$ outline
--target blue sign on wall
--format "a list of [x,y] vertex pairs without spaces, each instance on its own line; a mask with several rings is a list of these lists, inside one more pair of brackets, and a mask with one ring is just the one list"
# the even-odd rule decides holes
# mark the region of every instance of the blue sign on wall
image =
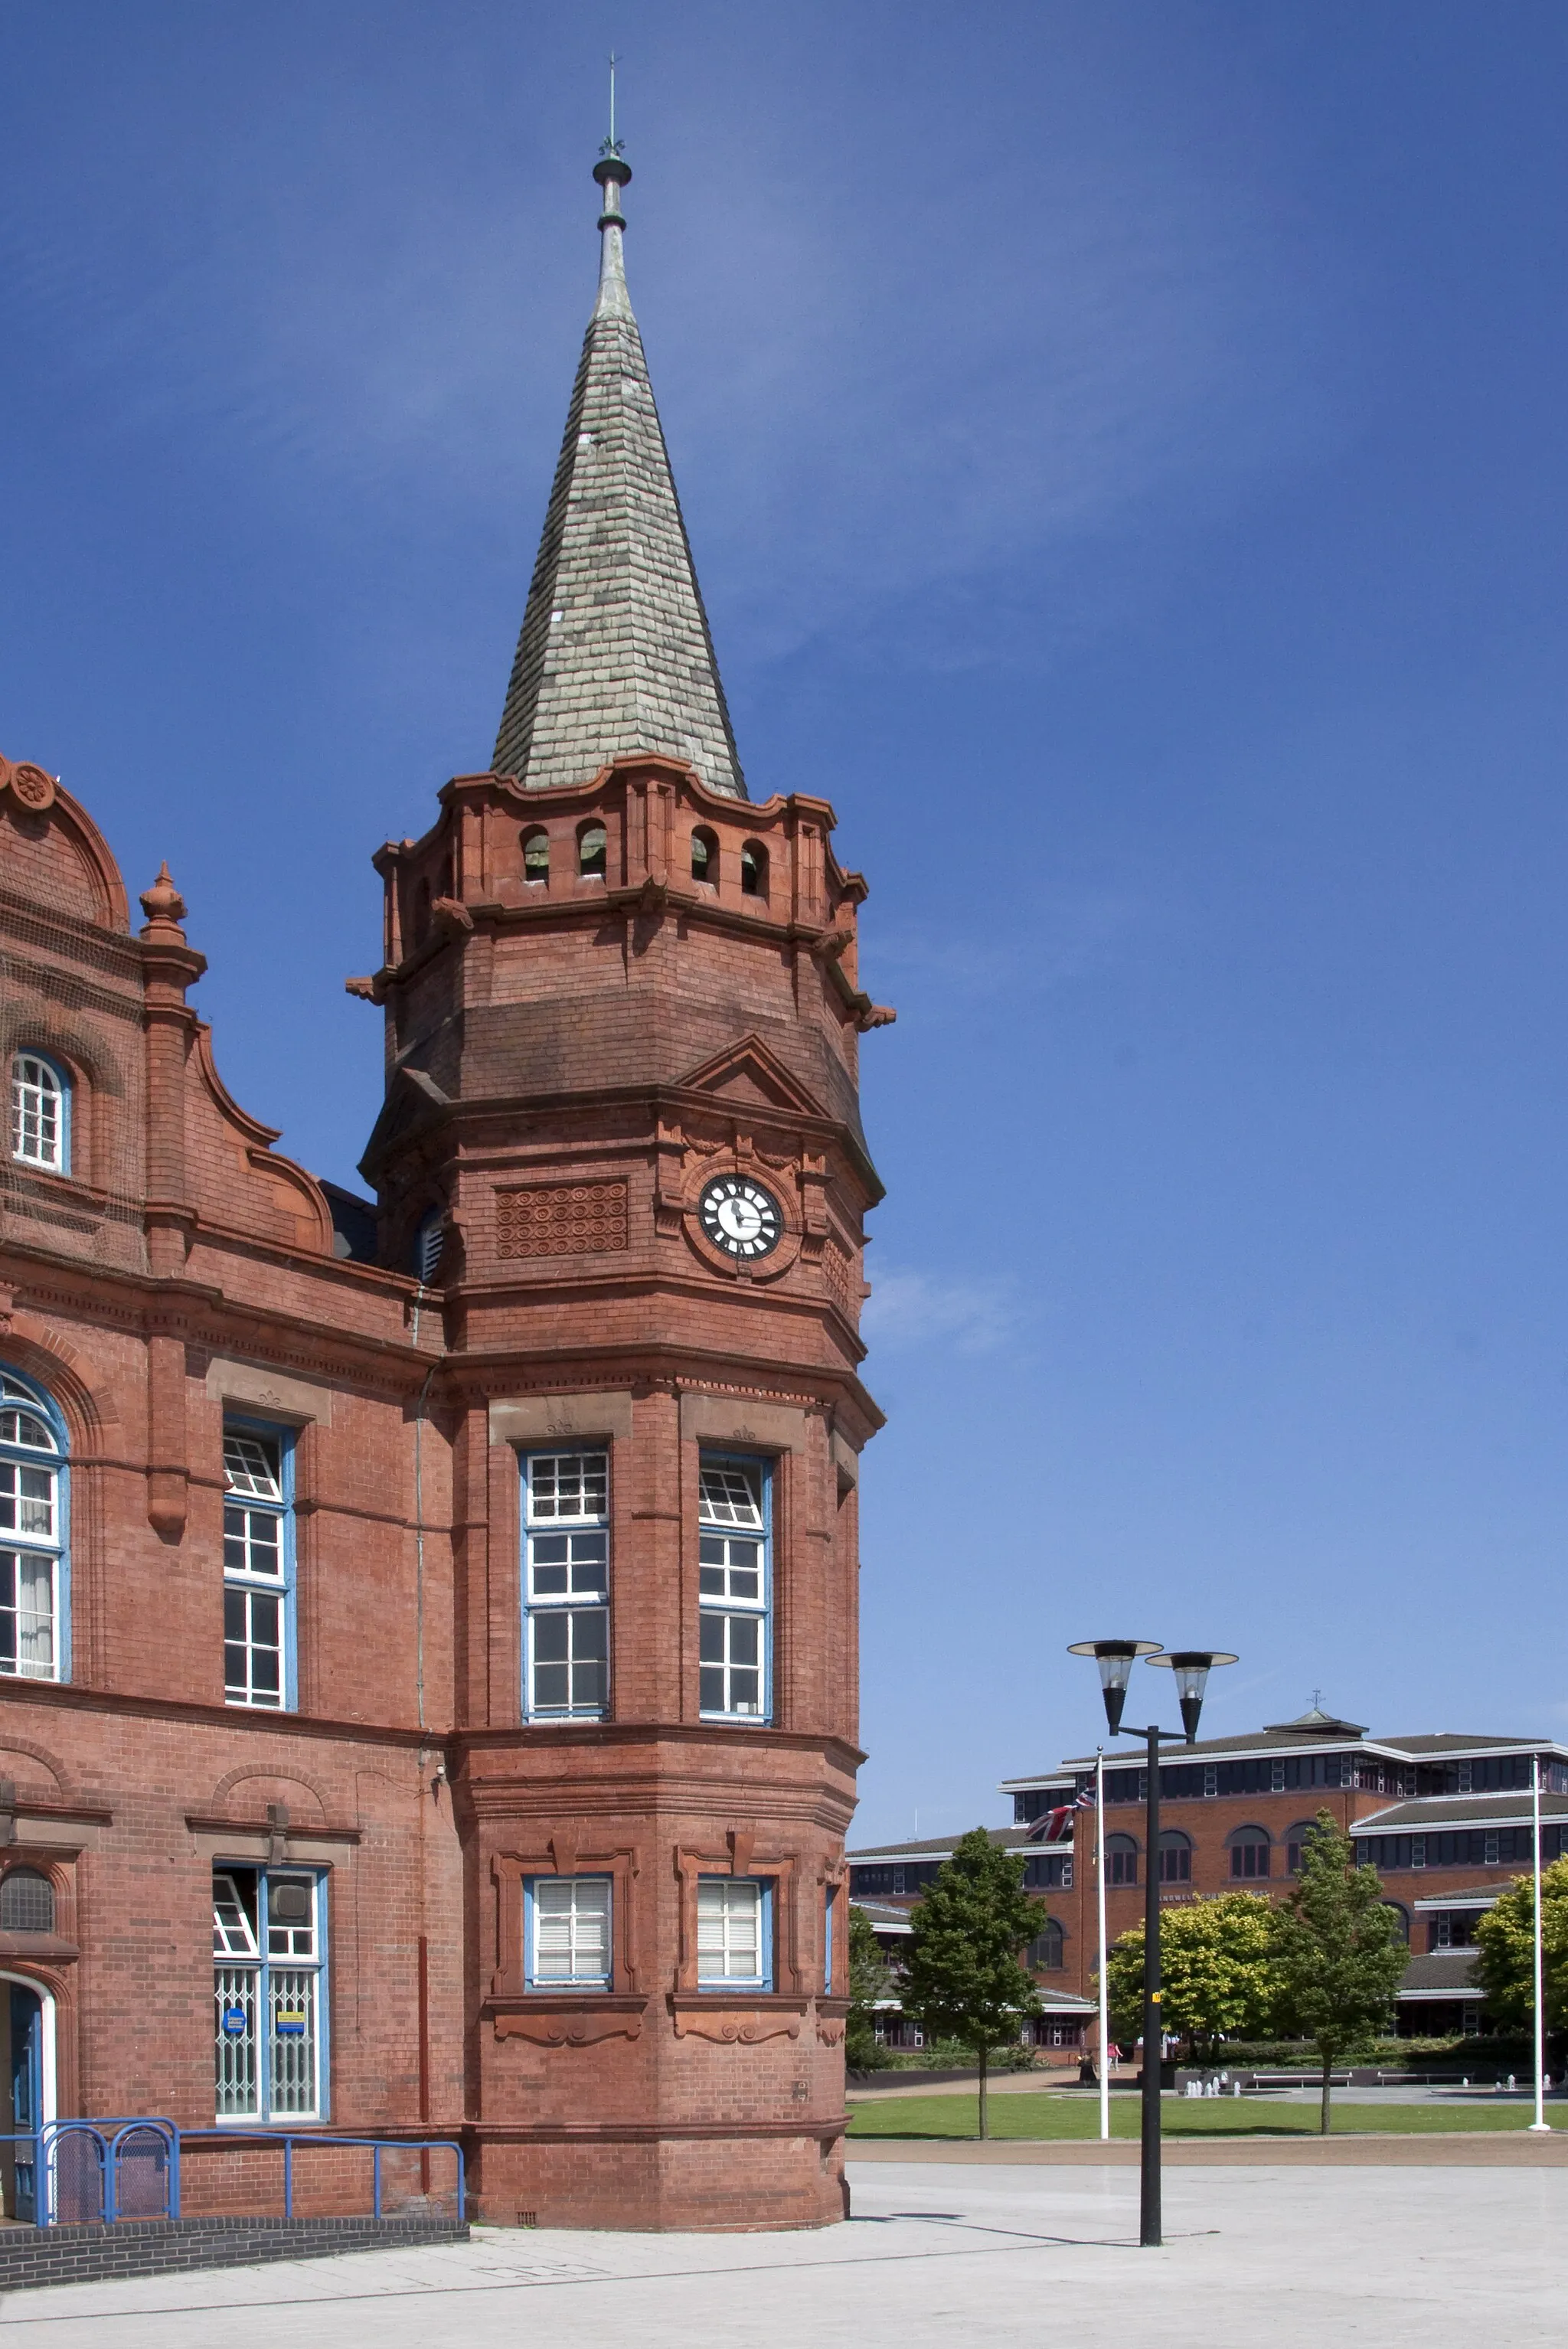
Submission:
[[232,2005],[223,2009],[222,2019],[222,2028],[224,2035],[233,2038],[245,2035],[249,2027],[246,2011],[242,2006]]

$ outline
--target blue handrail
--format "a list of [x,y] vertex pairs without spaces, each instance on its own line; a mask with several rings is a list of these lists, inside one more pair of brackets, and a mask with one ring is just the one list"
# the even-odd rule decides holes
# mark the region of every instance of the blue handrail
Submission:
[[460,2220],[466,2216],[466,2166],[463,2149],[457,2140],[380,2137],[270,2129],[226,2127],[220,2128],[177,2132],[183,2142],[278,2144],[283,2147],[284,2217],[293,2219],[293,2153],[295,2146],[369,2148],[372,2153],[372,2215],[378,2220],[382,2217],[382,2156],[385,2151],[418,2153],[449,2150],[455,2158],[457,2217]]
[[184,2143],[280,2145],[284,2153],[284,2217],[294,2218],[294,2154],[295,2146],[368,2148],[372,2155],[372,2216],[383,2217],[382,2157],[386,2151],[419,2154],[448,2150],[455,2157],[456,2213],[460,2220],[467,2213],[465,2155],[458,2140],[353,2136],[241,2127],[183,2131],[163,2116],[57,2118],[30,2132],[0,2133],[0,2146],[26,2147],[32,2152],[35,2222],[42,2227],[59,2223],[56,2181],[58,2148],[63,2140],[84,2139],[96,2148],[102,2182],[102,2221],[112,2225],[124,2215],[119,2209],[119,2169],[129,2140],[151,2131],[162,2151],[167,2179],[167,2217],[180,2218],[181,2149]]
[[111,2116],[89,2119],[73,2116],[41,2123],[35,2131],[0,2134],[0,2144],[30,2147],[33,2174],[34,2222],[44,2227],[58,2222],[57,2178],[59,2146],[63,2140],[84,2139],[95,2147],[101,2181],[101,2219],[108,2224],[119,2218],[119,2169],[129,2141],[151,2133],[161,2152],[167,2179],[166,2215],[180,2217],[180,2132],[171,2121],[158,2116]]

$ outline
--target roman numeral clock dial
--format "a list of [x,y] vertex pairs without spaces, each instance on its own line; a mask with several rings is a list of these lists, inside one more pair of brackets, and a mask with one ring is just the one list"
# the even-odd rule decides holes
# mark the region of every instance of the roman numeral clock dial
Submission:
[[755,1259],[769,1254],[778,1245],[783,1231],[782,1213],[777,1200],[762,1186],[740,1176],[727,1175],[716,1178],[704,1186],[697,1206],[702,1230],[711,1245],[737,1260]]

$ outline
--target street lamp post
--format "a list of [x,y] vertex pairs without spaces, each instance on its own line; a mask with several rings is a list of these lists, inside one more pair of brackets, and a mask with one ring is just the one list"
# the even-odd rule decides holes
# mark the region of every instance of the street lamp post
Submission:
[[1099,1667],[1109,1733],[1140,1735],[1146,1739],[1145,1918],[1142,2001],[1143,2044],[1140,2121],[1140,2247],[1161,2246],[1161,2091],[1163,2053],[1160,1928],[1160,1748],[1161,1741],[1175,1742],[1178,1735],[1151,1725],[1138,1730],[1121,1722],[1133,1663],[1139,1659],[1173,1671],[1186,1743],[1194,1744],[1210,1669],[1236,1661],[1235,1656],[1217,1651],[1163,1651],[1156,1642],[1126,1640],[1076,1642],[1068,1652],[1093,1657]]

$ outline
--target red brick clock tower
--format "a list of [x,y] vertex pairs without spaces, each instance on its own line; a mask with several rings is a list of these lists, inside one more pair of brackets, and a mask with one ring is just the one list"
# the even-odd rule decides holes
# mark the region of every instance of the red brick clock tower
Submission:
[[865,885],[834,855],[832,809],[807,794],[748,800],[623,272],[620,192],[632,174],[614,151],[600,161],[602,269],[490,772],[449,781],[427,836],[383,847],[385,967],[355,988],[386,1007],[387,1097],[363,1165],[378,1195],[383,1262],[420,1270],[429,1371],[421,1397],[430,1556],[445,1555],[449,1461],[452,1637],[433,1642],[423,1701],[433,1732],[449,1714],[447,1768],[464,1855],[465,2092],[480,2208],[498,2220],[755,2228],[816,2223],[841,2214],[848,1897],[842,1855],[857,1768],[857,1461],[880,1416],[858,1378],[863,1215],[881,1195],[857,1116],[859,1035],[892,1018],[859,988],[854,927]]

